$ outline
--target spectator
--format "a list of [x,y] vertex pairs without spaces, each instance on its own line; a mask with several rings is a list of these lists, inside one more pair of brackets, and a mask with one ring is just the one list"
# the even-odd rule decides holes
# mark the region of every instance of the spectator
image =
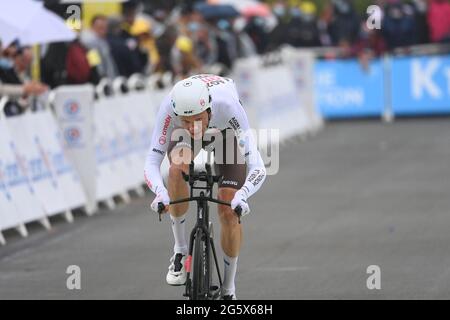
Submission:
[[195,73],[194,70],[199,70],[203,67],[195,54],[193,43],[191,39],[185,36],[179,35],[171,49],[171,63],[174,73],[175,77],[179,76],[182,78],[187,78],[190,74]]
[[173,67],[171,63],[171,52],[174,45],[178,37],[177,29],[173,26],[170,26],[165,29],[163,33],[156,41],[157,47],[160,54],[160,60],[156,68],[156,71],[161,73],[169,71],[173,73],[174,71]]
[[2,52],[1,43],[0,44],[0,96],[9,96],[12,101],[8,102],[4,111],[7,116],[11,116],[20,114],[25,111],[29,104],[28,97],[42,94],[49,90],[47,86],[39,82],[29,81],[27,80],[26,72],[29,69],[32,59],[31,51],[27,48],[19,48],[17,43],[12,44]]
[[282,1],[278,1],[273,7],[273,12],[277,19],[278,23],[274,29],[269,33],[268,38],[268,44],[267,51],[271,51],[277,49],[279,46],[288,42],[287,37],[287,31],[291,17],[289,16],[289,12],[286,3]]
[[50,44],[46,49],[43,57],[41,60],[41,74],[42,80],[52,88],[62,85],[68,84],[67,77],[66,61],[68,48],[68,43],[60,42]]
[[[131,28],[136,20],[140,7],[138,1],[130,1],[123,3],[123,11],[121,27],[120,31],[116,40],[119,40],[122,44],[124,43],[128,48],[129,53],[131,57],[127,60],[133,63],[128,67],[123,64],[122,69],[127,71],[125,73],[121,73],[122,76],[128,77],[135,73],[140,73],[145,74],[147,70],[148,61],[148,53],[139,46],[139,41],[136,37],[131,34]],[[121,59],[116,59],[116,63],[122,63]]]
[[428,20],[430,31],[430,40],[433,42],[440,42],[446,40],[446,38],[450,38],[450,4],[448,0],[430,0],[429,5],[428,16]]
[[429,43],[429,34],[430,32],[427,19],[427,0],[413,0],[414,9],[415,13],[415,17],[417,30],[417,41],[420,45],[421,44]]
[[31,80],[28,75],[27,72],[28,72],[33,60],[33,55],[32,51],[30,47],[22,47],[17,53],[15,56],[14,61],[14,68],[17,75],[21,82],[27,82]]
[[189,31],[192,35],[195,46],[196,55],[200,60],[203,65],[211,65],[217,62],[218,58],[218,50],[216,41],[213,36],[208,27],[205,23],[201,23],[194,21],[189,23],[187,27]]
[[91,51],[91,55],[95,55],[94,60],[98,60],[98,64],[97,68],[100,77],[106,77],[112,79],[118,76],[117,68],[111,52],[109,44],[107,40],[108,24],[107,16],[102,15],[95,15],[91,22],[91,30],[84,30],[81,34],[81,42]]
[[412,7],[408,4],[404,4],[399,0],[390,0],[385,9],[385,16],[382,28],[388,48],[391,50],[401,47],[409,46],[417,44],[417,29],[414,15]]
[[256,47],[258,54],[262,54],[266,52],[269,42],[269,34],[265,31],[264,26],[264,22],[263,18],[259,17],[251,17],[248,22],[244,30],[250,37],[253,41]]
[[14,67],[15,57],[19,54],[18,49],[18,42],[14,42],[4,49],[0,56],[0,81],[4,83],[15,84],[21,83],[15,72]]
[[130,30],[131,35],[137,38],[142,52],[147,52],[149,65],[153,71],[158,64],[160,58],[156,43],[152,33],[151,26],[150,22],[142,18],[140,18],[135,20]]
[[[239,18],[232,21],[233,30],[236,35],[237,39],[237,58],[243,58],[255,55],[257,54],[257,50],[255,45],[250,37],[244,30],[246,23],[244,18]],[[269,37],[268,40],[269,42]]]
[[69,84],[79,84],[90,83],[97,84],[100,78],[97,70],[97,66],[99,62],[96,54],[87,50],[78,39],[68,43],[63,42],[50,44],[47,48],[44,56],[41,61],[41,74],[42,80],[52,88],[62,85]]
[[360,63],[363,69],[367,71],[369,70],[370,62],[375,58],[380,58],[386,51],[386,45],[384,40],[380,31],[376,29],[369,29],[366,23],[362,21],[361,26],[361,31],[360,36],[356,43],[353,45],[352,55],[356,57]]
[[369,29],[366,23],[362,21],[361,26],[361,30],[359,38],[356,42],[353,47],[353,55],[358,57],[362,55],[369,54],[370,58],[381,57],[385,53],[387,49],[386,44],[384,40],[380,31],[376,29]]
[[[118,18],[111,18],[109,22],[108,43],[110,46],[111,53],[116,64],[117,69],[120,76],[128,77],[135,73],[143,72],[140,57],[136,56],[122,35],[121,20]],[[134,44],[131,44],[132,49]]]
[[300,8],[295,7],[291,9],[292,17],[291,21],[288,24],[286,29],[287,35],[287,43],[295,47],[316,47],[320,45],[319,30],[316,15],[316,6],[311,2],[307,1],[301,3]]
[[100,81],[100,76],[97,69],[99,62],[96,54],[87,50],[81,43],[78,39],[69,44],[66,58],[65,62],[67,73],[67,84],[83,84],[87,83],[98,84]]
[[328,29],[329,25],[331,25],[333,18],[333,7],[331,3],[327,3],[324,8],[321,14],[320,15],[318,22],[319,34],[320,41],[322,46],[332,46],[333,44],[331,36]]
[[351,0],[332,0],[332,9],[333,7],[332,15],[330,19],[331,20],[328,26],[328,31],[330,35],[333,45],[338,45],[344,41],[347,42],[353,43],[356,41],[359,34],[360,19],[355,10],[353,4]]
[[235,60],[238,56],[237,45],[237,40],[236,36],[232,33],[231,24],[229,20],[222,19],[212,24],[213,28],[212,29],[215,34],[215,38],[217,42],[218,50],[218,57],[217,62],[225,66],[226,68],[231,69]]

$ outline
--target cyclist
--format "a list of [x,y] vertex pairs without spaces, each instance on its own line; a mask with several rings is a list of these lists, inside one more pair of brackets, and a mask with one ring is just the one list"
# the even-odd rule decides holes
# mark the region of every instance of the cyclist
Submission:
[[[175,240],[174,251],[166,278],[168,285],[184,285],[186,280],[185,260],[188,250],[185,234],[185,215],[188,209],[188,203],[168,205],[170,201],[189,197],[188,184],[183,180],[182,171],[188,174],[190,161],[199,153],[201,148],[210,148],[214,150],[215,159],[214,166],[216,173],[223,176],[218,191],[218,200],[231,203],[231,207],[218,205],[218,212],[221,225],[221,245],[224,255],[224,278],[222,292],[222,299],[236,299],[235,280],[237,262],[242,240],[242,229],[234,210],[239,205],[242,209],[242,216],[247,215],[250,211],[247,199],[259,190],[266,177],[266,170],[262,159],[250,130],[248,119],[239,99],[236,87],[233,80],[209,74],[203,74],[190,77],[176,83],[169,95],[163,100],[158,113],[145,166],[145,178],[149,188],[157,195],[150,207],[157,212],[158,203],[164,203],[172,221],[172,229]],[[170,163],[167,190],[163,182],[160,166],[167,151]],[[200,141],[200,148],[195,147]]]

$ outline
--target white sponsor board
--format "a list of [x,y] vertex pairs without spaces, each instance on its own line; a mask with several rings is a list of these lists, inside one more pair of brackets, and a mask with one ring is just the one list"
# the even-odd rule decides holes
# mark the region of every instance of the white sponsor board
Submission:
[[[232,77],[236,82],[240,98],[246,111],[252,128],[257,129],[274,129],[279,130],[279,138],[283,141],[294,135],[306,133],[321,126],[321,120],[314,108],[314,99],[312,87],[313,83],[313,69],[314,57],[301,54],[292,49],[285,49],[282,53],[274,54],[264,57],[259,56],[238,60]],[[267,141],[258,141],[261,147],[267,147]]]
[[292,80],[297,92],[300,108],[302,108],[307,119],[307,126],[309,131],[317,131],[323,127],[323,119],[317,110],[314,92],[314,74],[315,56],[313,52],[309,50],[301,50],[290,47],[285,47],[282,51],[282,56],[290,71]]
[[45,147],[47,141],[44,140],[38,127],[35,122],[36,114],[32,113],[26,113],[22,115],[13,117],[7,119],[7,126],[14,139],[15,146],[14,150],[23,160],[23,170],[27,173],[31,185],[44,210],[47,215],[52,215],[64,212],[68,209],[62,190],[59,186],[56,174],[53,174],[50,162]]
[[14,194],[11,189],[13,186],[13,174],[16,178],[19,175],[15,174],[18,170],[15,157],[11,151],[10,144],[12,143],[12,139],[7,128],[5,119],[0,118],[0,197],[0,231],[15,227],[19,225],[23,222],[19,210],[16,205],[16,199],[12,197]]
[[61,132],[52,113],[48,110],[33,113],[33,123],[40,139],[44,143],[40,145],[41,152],[45,155],[47,165],[53,177],[56,181],[59,189],[61,189],[67,209],[72,209],[85,206],[88,202],[78,174],[74,169],[63,148],[63,141]]
[[[25,156],[19,152],[18,145],[16,141],[18,137],[14,136],[9,130],[11,117],[7,120],[1,120],[0,133],[0,142],[3,179],[8,195],[12,200],[17,210],[17,215],[20,216],[21,223],[28,223],[45,217],[44,208],[38,200],[36,196],[36,191],[32,183],[30,176],[29,164]],[[6,226],[10,227],[11,223],[15,224],[16,217],[10,217]],[[11,209],[11,205],[6,209]]]
[[121,180],[122,176],[123,168],[117,159],[118,151],[118,138],[115,132],[111,126],[110,116],[111,110],[111,103],[113,98],[102,98],[94,103],[94,140],[96,160],[96,197],[97,201],[102,201],[107,200],[116,195],[120,194],[124,191]]
[[54,103],[57,120],[61,131],[64,149],[68,157],[79,177],[87,198],[87,212],[93,212],[96,208],[96,168],[94,142],[93,136],[94,132],[93,117],[93,110],[94,88],[90,85],[80,85],[78,86],[62,86],[56,89]]

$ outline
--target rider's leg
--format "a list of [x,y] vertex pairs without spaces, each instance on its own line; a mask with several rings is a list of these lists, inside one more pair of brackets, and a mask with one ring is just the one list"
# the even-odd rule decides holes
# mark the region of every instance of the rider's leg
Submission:
[[[189,173],[189,165],[193,156],[191,150],[185,147],[175,147],[170,153],[170,158],[169,156],[170,163],[168,185],[168,190],[170,199],[173,200],[185,198],[189,197],[189,188],[187,184],[182,175],[182,172]],[[185,214],[189,207],[189,203],[181,203],[183,204],[170,205],[169,210],[171,216],[177,217]]]
[[[227,206],[219,205],[218,207],[221,226],[221,243],[224,254],[224,278],[223,287],[224,295],[234,294],[235,290],[235,278],[237,266],[237,262],[242,240],[242,227],[236,215],[231,208]],[[232,188],[220,188],[218,194],[218,198],[222,201],[230,203],[233,198],[237,190]]]
[[[224,177],[219,186],[218,198],[223,201],[229,203],[232,201],[237,190],[241,188],[245,181],[247,168],[244,159],[238,149],[238,145],[233,131],[227,130],[226,136],[223,150],[215,150],[215,153],[220,153],[215,155],[215,164],[216,172]],[[237,266],[237,262],[242,240],[242,228],[237,216],[229,206],[218,205],[221,228],[221,243],[224,254],[224,279],[222,296],[235,296],[235,278]],[[222,163],[217,162],[223,159]],[[231,149],[234,152],[230,153]]]
[[[175,200],[189,197],[189,189],[187,184],[182,177],[182,172],[188,173],[190,160],[192,157],[192,153],[190,149],[183,147],[179,148],[175,147],[170,153],[170,163],[168,185],[168,190],[170,199]],[[184,204],[170,205],[169,210],[172,222],[172,229],[175,241],[174,250],[175,253],[181,253],[186,256],[188,249],[185,233],[185,215],[189,207],[189,203],[182,203]]]

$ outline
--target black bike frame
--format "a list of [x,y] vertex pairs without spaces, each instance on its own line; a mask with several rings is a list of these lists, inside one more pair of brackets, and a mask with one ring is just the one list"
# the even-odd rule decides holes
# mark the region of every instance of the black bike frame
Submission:
[[[207,291],[200,294],[206,298],[214,298],[222,286],[222,280],[218,263],[214,242],[210,234],[209,225],[209,207],[208,202],[216,203],[221,205],[230,206],[230,203],[225,202],[212,198],[214,184],[221,182],[222,176],[213,176],[211,172],[211,166],[208,162],[205,166],[206,172],[195,173],[193,161],[189,167],[189,174],[182,173],[185,181],[189,182],[190,188],[190,197],[170,202],[170,205],[178,204],[195,201],[197,202],[197,222],[190,235],[189,250],[189,255],[186,261],[187,271],[186,290],[184,295],[192,299],[192,288],[190,276],[192,267],[192,256],[194,249],[194,241],[198,230],[200,229],[205,237],[205,255],[206,271],[208,274],[207,287]],[[210,262],[211,249],[212,251],[220,286],[217,289],[211,288],[209,281],[211,269]],[[164,204],[160,203],[158,205],[160,219],[161,221],[161,215],[164,210]],[[199,187],[195,185],[197,181],[206,182],[206,187]],[[235,211],[239,218],[239,223],[241,223],[240,219],[241,213],[241,209],[239,206]],[[200,196],[194,196],[194,190],[200,190]],[[211,294],[211,291],[217,291],[215,295]]]

